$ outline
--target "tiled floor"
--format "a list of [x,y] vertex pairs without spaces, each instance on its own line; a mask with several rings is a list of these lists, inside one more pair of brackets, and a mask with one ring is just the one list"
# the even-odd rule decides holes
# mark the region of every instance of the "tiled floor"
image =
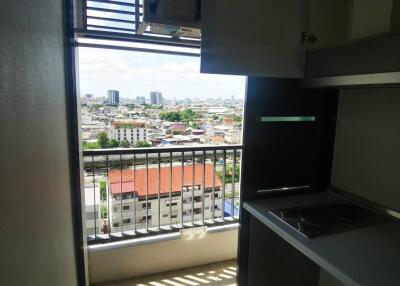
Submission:
[[146,276],[138,278],[103,284],[98,285],[105,286],[194,286],[198,285],[211,286],[236,286],[236,260],[228,261],[192,268],[169,272]]

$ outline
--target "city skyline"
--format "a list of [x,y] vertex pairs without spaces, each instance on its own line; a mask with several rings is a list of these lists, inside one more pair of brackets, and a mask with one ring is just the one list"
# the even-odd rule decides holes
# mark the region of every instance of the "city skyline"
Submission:
[[102,49],[86,48],[79,48],[79,65],[80,87],[81,94],[92,94],[96,97],[107,97],[108,90],[119,90],[121,98],[134,99],[139,96],[149,97],[151,91],[158,90],[162,92],[164,99],[175,99],[196,98],[204,100],[210,98],[229,98],[233,96],[239,99],[244,99],[246,76],[205,74],[200,73],[200,57],[179,56],[150,53],[126,51],[111,51]]

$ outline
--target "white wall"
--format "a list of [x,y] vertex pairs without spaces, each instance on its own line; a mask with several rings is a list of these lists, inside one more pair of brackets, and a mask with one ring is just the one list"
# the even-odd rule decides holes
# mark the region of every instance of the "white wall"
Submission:
[[66,101],[64,74],[63,10],[64,0],[45,0],[39,1],[13,0],[2,3],[0,11],[0,154],[1,161],[0,222],[0,269],[1,285],[57,285],[76,286],[76,275],[73,236],[67,136]]
[[199,233],[193,236],[188,235],[184,235],[177,239],[108,250],[94,251],[89,251],[89,267],[90,283],[96,283],[125,279],[140,276],[147,274],[157,273],[207,264],[236,258],[238,231],[236,229],[212,233]]
[[368,89],[350,89],[341,91],[339,99],[335,145],[332,173],[332,184],[338,188],[348,191],[356,195],[393,209],[400,211],[400,184],[399,175],[400,153],[400,88],[370,88]]

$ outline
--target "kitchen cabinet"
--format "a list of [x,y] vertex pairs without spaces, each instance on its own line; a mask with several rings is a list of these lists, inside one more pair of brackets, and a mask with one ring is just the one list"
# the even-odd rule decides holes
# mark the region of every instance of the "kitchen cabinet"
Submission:
[[250,224],[250,234],[249,257],[247,285],[255,286],[274,285],[289,286],[293,285],[302,286],[317,286],[319,283],[319,274],[320,270],[319,266],[303,255],[288,243],[252,216]]
[[[342,198],[330,192],[323,192],[311,194],[274,198],[248,202],[244,204],[243,208],[250,218],[249,223],[249,235],[248,270],[247,283],[239,284],[244,286],[265,285],[283,285],[334,286],[354,286],[358,285],[367,286],[385,285],[396,286],[400,285],[400,275],[397,263],[400,251],[398,246],[400,239],[400,223],[396,220],[391,220],[346,231],[319,236],[309,239],[302,235],[293,227],[268,211],[279,209],[298,208],[318,204],[322,205]],[[289,275],[297,279],[300,283],[290,283],[292,277],[285,277]],[[264,284],[257,283],[264,280]]]
[[202,32],[201,55],[201,72],[206,73],[252,75],[263,75],[279,77],[299,78],[303,77],[305,60],[304,53],[304,46],[301,42],[301,35],[306,30],[307,22],[307,8],[302,1],[294,0],[281,1],[277,0],[254,0],[250,1],[232,0],[203,0],[202,5],[202,17],[201,24]]
[[201,25],[202,31],[201,58],[201,72],[206,73],[251,75],[292,78],[303,78],[307,69],[306,56],[309,51],[330,48],[381,35],[389,34],[400,31],[400,0],[327,0],[323,1],[315,0],[289,0],[285,1],[273,0],[253,0],[249,1],[231,0],[203,0]]
[[[327,189],[330,179],[335,120],[338,90],[334,89],[299,89],[299,79],[280,79],[257,77],[248,77],[246,95],[246,109],[244,115],[244,126],[243,153],[247,155],[242,157],[241,200],[241,211],[245,202],[280,196],[286,196],[310,192],[319,192]],[[250,230],[250,217],[247,211],[242,211],[240,217],[238,260],[239,267],[238,284],[251,286],[258,285],[247,282],[251,271],[249,259],[249,243],[269,244],[264,240],[250,242],[250,239],[255,239],[257,235],[250,236],[250,231],[257,231],[257,228]],[[257,261],[253,261],[251,265],[257,265]],[[283,285],[272,283],[269,285]]]
[[349,11],[351,7],[351,2],[347,0],[329,0],[325,1],[315,0],[310,0],[309,3],[308,26],[308,33],[314,35],[316,41],[308,46],[308,49],[314,49],[328,47],[338,45],[346,42],[348,35],[349,19]]

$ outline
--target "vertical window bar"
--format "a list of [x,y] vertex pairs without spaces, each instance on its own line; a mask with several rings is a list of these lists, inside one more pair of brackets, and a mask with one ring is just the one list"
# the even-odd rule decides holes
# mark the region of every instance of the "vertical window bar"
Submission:
[[133,183],[134,181],[133,187],[134,185],[133,194],[133,213],[134,227],[134,231],[136,235],[136,155],[134,152],[133,157],[134,162],[133,167]]
[[169,180],[170,185],[169,192],[169,224],[170,230],[172,227],[172,167],[173,169],[172,164],[173,164],[172,159],[172,152],[170,152],[170,176]]
[[87,28],[87,0],[83,0],[82,3],[82,26],[84,27],[82,27],[86,32]]
[[212,186],[212,221],[214,224],[215,220],[215,182],[216,164],[216,150],[214,150],[213,153],[213,169]]
[[181,225],[183,229],[184,219],[184,213],[183,200],[184,182],[184,152],[182,152],[181,157],[181,191]]
[[160,198],[161,180],[161,159],[160,152],[158,152],[158,230],[160,230],[161,224],[161,208],[160,203],[161,205]]
[[122,154],[120,154],[120,206],[121,226],[121,233],[123,236],[123,222],[122,201],[122,193],[123,177],[122,173],[123,169],[122,158]]
[[111,191],[109,188],[110,184],[109,183],[109,158],[107,154],[106,156],[106,174],[107,178],[106,183],[106,189],[107,195],[106,193],[107,203],[107,211],[108,229],[108,235],[112,234],[111,233],[111,226],[110,209],[110,200],[112,199],[111,196]]
[[232,175],[231,192],[231,218],[234,219],[234,202],[235,190],[236,166],[236,149],[234,149],[233,152],[233,166]]
[[226,157],[227,159],[226,152],[226,148],[223,152],[223,177],[222,196],[221,201],[222,217],[222,221],[224,221],[225,202],[225,198],[226,184]]
[[135,31],[138,31],[139,27],[139,0],[135,0],[135,13],[134,17],[135,23]]
[[93,212],[94,220],[95,240],[97,236],[97,220],[96,201],[96,197],[95,180],[95,168],[94,161],[94,157],[92,154],[92,175],[93,193]]
[[148,185],[149,181],[148,174],[148,153],[146,153],[146,199],[145,197],[146,201],[146,232],[148,232]]
[[204,225],[205,215],[205,187],[206,189],[205,180],[206,162],[206,152],[207,151],[203,150],[202,163],[203,161],[202,179],[202,222]]
[[194,197],[195,199],[194,193],[195,175],[195,151],[192,151],[192,193],[192,200],[191,204],[192,206],[191,211],[192,209],[191,218],[192,226],[194,223]]

